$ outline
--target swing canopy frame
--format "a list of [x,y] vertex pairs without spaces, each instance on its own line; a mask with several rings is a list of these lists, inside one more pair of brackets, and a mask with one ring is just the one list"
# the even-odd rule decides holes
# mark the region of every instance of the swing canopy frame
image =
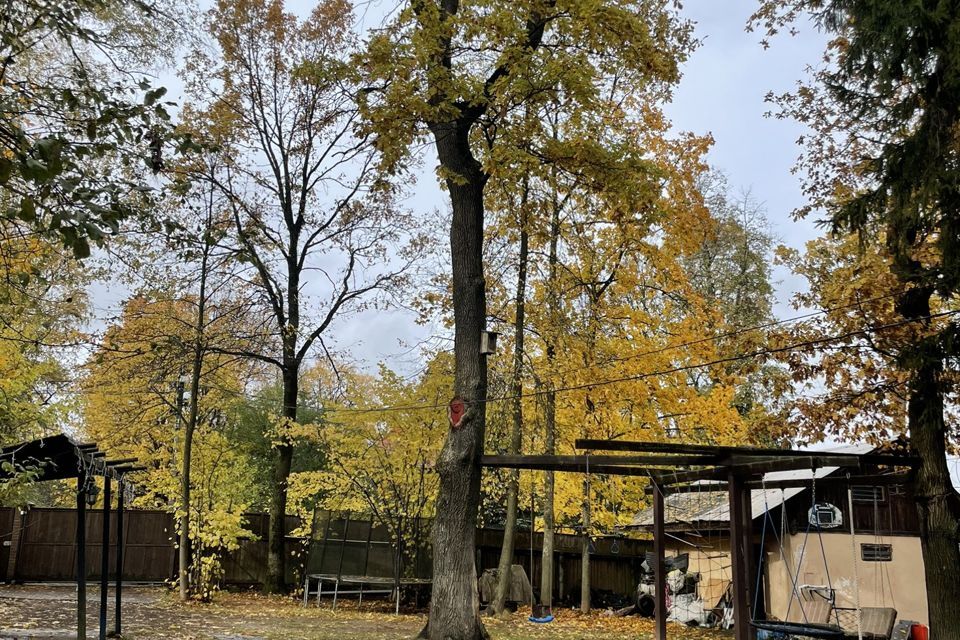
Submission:
[[[576,455],[482,455],[479,463],[485,467],[641,477],[650,481],[646,491],[653,497],[653,518],[655,597],[654,639],[666,640],[666,593],[664,497],[669,493],[700,492],[706,483],[724,488],[729,496],[729,529],[731,545],[732,592],[735,640],[753,640],[753,630],[760,629],[801,636],[829,639],[843,637],[840,625],[751,619],[750,597],[755,591],[748,576],[752,562],[751,489],[805,488],[811,485],[811,478],[785,479],[764,483],[765,474],[778,471],[811,470],[833,467],[846,471],[844,477],[819,478],[816,483],[904,484],[920,460],[902,451],[887,453],[856,453],[637,441],[610,439],[578,439],[574,446],[583,453]],[[888,468],[891,474],[877,476],[877,467]]]

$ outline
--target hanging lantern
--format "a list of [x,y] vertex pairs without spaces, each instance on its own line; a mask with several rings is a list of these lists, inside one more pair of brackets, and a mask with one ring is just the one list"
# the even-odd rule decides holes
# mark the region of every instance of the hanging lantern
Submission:
[[86,503],[90,506],[93,506],[96,502],[99,492],[99,488],[94,481],[93,476],[88,476],[84,489]]

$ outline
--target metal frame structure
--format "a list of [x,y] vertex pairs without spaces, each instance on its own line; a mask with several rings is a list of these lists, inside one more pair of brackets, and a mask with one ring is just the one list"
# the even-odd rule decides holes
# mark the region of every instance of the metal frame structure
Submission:
[[[346,511],[342,517],[344,524],[339,546],[339,555],[336,573],[307,573],[304,578],[304,589],[302,606],[308,606],[310,595],[317,595],[317,607],[321,607],[321,599],[324,594],[333,595],[332,609],[336,610],[339,595],[359,595],[359,606],[362,605],[363,595],[390,594],[395,601],[395,614],[399,614],[401,594],[404,587],[420,587],[432,584],[432,579],[416,578],[401,578],[402,560],[399,547],[389,541],[376,541],[372,539],[375,521],[371,515],[366,540],[349,540],[347,536],[353,513]],[[392,577],[367,575],[370,558],[370,553],[372,545],[386,545],[394,548],[394,573]],[[365,544],[363,575],[343,575],[343,564],[347,543]],[[333,520],[333,513],[328,513],[319,565],[321,569],[330,541],[330,527]],[[366,585],[380,586],[389,585],[390,589],[364,589]],[[341,585],[355,585],[356,589],[345,590],[339,589]],[[326,582],[332,583],[333,588],[325,591],[323,587]],[[312,582],[317,582],[317,591],[311,590]],[[316,525],[315,517],[312,526]]]
[[[664,513],[665,495],[677,492],[701,491],[708,486],[713,490],[727,490],[729,499],[734,628],[736,640],[751,640],[753,636],[750,611],[752,552],[752,520],[750,490],[762,486],[769,488],[807,487],[811,483],[809,479],[786,480],[763,484],[764,473],[838,466],[850,473],[884,467],[895,469],[912,469],[920,462],[913,456],[894,454],[864,454],[806,451],[802,450],[614,440],[578,439],[575,445],[584,455],[486,455],[481,457],[481,466],[488,467],[648,477],[653,500],[653,517],[655,593],[655,640],[666,640],[665,518]],[[870,483],[906,481],[903,472],[888,476],[868,475]],[[628,453],[632,455],[609,455],[608,452]],[[605,452],[595,456],[594,451]]]
[[[21,473],[31,474],[34,482],[77,478],[76,505],[77,523],[76,532],[77,638],[86,638],[86,514],[89,500],[95,501],[96,489],[92,479],[99,476],[103,483],[103,527],[102,531],[99,618],[99,639],[121,635],[122,588],[123,576],[123,528],[124,494],[130,485],[126,476],[147,469],[136,465],[136,458],[107,460],[105,453],[99,450],[95,443],[75,443],[65,435],[61,434],[6,447],[0,450],[0,481],[11,479]],[[107,631],[107,607],[109,580],[109,564],[111,492],[111,481],[117,482],[117,528],[115,586],[115,617],[113,631]]]

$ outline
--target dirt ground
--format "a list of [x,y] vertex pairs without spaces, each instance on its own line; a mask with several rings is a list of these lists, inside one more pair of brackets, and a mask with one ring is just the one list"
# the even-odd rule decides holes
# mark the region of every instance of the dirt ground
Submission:
[[[136,640],[173,638],[195,640],[388,640],[413,638],[425,623],[425,615],[416,613],[395,615],[380,603],[366,604],[358,611],[355,602],[346,601],[333,612],[325,601],[323,608],[303,607],[293,598],[267,597],[252,593],[220,593],[211,604],[191,603],[181,605],[172,592],[162,587],[129,587],[124,589],[124,601],[122,613],[123,637]],[[66,638],[75,627],[75,588],[68,586],[28,585],[24,586],[0,586],[0,638]],[[620,640],[652,637],[652,621],[636,617],[614,618],[601,612],[585,615],[572,611],[557,611],[557,620],[549,624],[535,624],[527,621],[527,612],[521,611],[505,619],[486,619],[485,623],[493,640],[508,640],[556,638],[562,640]],[[88,590],[88,637],[98,637],[99,593],[95,587]],[[717,633],[672,625],[668,634],[677,639],[705,640],[724,637]],[[113,628],[113,592],[109,595],[108,630]]]

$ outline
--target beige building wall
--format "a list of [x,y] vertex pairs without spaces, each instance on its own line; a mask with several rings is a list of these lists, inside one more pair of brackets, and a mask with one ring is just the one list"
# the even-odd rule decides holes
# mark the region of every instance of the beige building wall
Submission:
[[[904,536],[857,536],[855,552],[848,533],[824,533],[822,537],[824,548],[822,552],[816,533],[810,533],[797,579],[798,585],[827,585],[827,572],[824,567],[823,554],[826,554],[831,584],[835,590],[838,607],[854,608],[856,601],[853,558],[856,553],[856,570],[859,580],[859,598],[862,607],[891,607],[897,610],[899,619],[911,619],[928,625],[927,601],[922,557],[919,538]],[[667,555],[689,553],[690,571],[700,572],[704,587],[707,581],[728,581],[732,579],[729,544],[725,536],[717,537],[708,536],[704,539],[687,538],[697,547],[671,540],[664,549]],[[774,543],[768,545],[764,595],[770,617],[784,620],[792,591],[791,581],[778,547]],[[865,562],[861,560],[860,544],[892,544],[892,562]],[[805,535],[787,535],[783,548],[783,557],[789,559],[791,570],[796,571]],[[803,620],[795,598],[789,616],[793,620]],[[751,574],[751,591],[756,576]]]
[[[856,585],[859,581],[859,599],[861,607],[893,607],[898,611],[898,619],[911,619],[928,625],[927,603],[923,564],[919,537],[893,536],[878,538],[871,536],[856,536],[856,550],[848,533],[822,533],[823,552],[816,533],[810,533],[799,570],[796,570],[804,540],[803,533],[787,536],[783,548],[783,559],[777,547],[768,547],[767,562],[766,600],[770,616],[779,619],[785,618],[792,591],[791,580],[786,570],[785,558],[796,577],[798,585],[827,585],[827,568],[829,572],[830,583],[836,592],[837,607],[855,607],[857,599]],[[861,560],[860,544],[892,544],[892,560],[888,562],[865,562]],[[790,612],[790,620],[802,619],[795,597]],[[824,568],[824,554],[827,561]]]

